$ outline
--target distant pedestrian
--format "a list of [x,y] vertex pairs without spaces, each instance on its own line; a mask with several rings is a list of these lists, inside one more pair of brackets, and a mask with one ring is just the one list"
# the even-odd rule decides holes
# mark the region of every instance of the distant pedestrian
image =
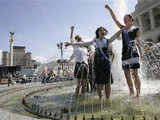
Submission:
[[11,73],[8,73],[8,77],[7,75],[8,81],[8,86],[9,88],[10,84],[12,84],[12,79],[13,77]]
[[42,79],[42,83],[45,84],[46,82],[46,81],[48,74],[48,70],[46,66],[44,66],[44,70],[43,71],[40,75],[40,76]]
[[25,73],[22,78],[22,83],[25,83],[26,85],[26,78],[27,80]]

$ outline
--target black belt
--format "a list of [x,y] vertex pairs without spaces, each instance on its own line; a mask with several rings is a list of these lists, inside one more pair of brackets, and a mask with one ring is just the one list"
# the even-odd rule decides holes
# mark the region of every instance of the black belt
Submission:
[[76,62],[76,64],[87,64],[84,62]]

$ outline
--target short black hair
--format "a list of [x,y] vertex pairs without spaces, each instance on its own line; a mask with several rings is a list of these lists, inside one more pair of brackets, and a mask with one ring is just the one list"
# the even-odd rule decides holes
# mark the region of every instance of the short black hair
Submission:
[[96,33],[96,38],[99,38],[98,32],[100,32],[98,31],[102,29],[105,30],[107,34],[108,30],[107,30],[103,27],[99,27],[99,29],[98,27],[95,33]]
[[78,35],[77,36],[76,34],[75,39],[77,42],[82,42],[82,38]]
[[133,22],[134,20],[134,19],[132,15],[130,14],[125,15],[128,16]]

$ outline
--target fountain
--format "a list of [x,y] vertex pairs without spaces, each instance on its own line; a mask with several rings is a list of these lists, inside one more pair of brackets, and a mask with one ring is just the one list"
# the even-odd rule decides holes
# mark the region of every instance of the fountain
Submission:
[[[135,120],[143,119],[154,118],[155,120],[159,118],[160,109],[159,105],[160,89],[159,91],[160,85],[160,81],[154,80],[148,80],[141,75],[142,81],[142,93],[138,101],[136,98],[128,99],[128,89],[121,66],[121,51],[122,47],[121,41],[116,40],[113,44],[116,55],[114,62],[112,66],[112,72],[117,74],[113,74],[114,82],[112,86],[111,100],[112,98],[111,105],[103,101],[99,104],[100,103],[97,96],[96,92],[88,93],[86,94],[85,99],[80,96],[75,100],[74,97],[74,91],[76,87],[76,81],[65,81],[57,83],[55,87],[47,92],[43,91],[36,93],[36,95],[41,96],[37,99],[34,99],[32,96],[28,99],[34,103],[39,105],[38,109],[42,108],[46,108],[50,113],[51,117],[55,112],[54,117],[58,118],[57,117],[59,113],[59,118],[64,119],[72,119],[76,120],[79,119],[83,120],[92,119],[90,120],[99,119],[107,119],[111,120],[116,119],[126,120],[130,119]],[[159,57],[160,55],[160,50],[158,49],[160,45],[153,45],[151,51],[149,51],[149,56],[145,56],[142,69],[146,66],[150,66],[149,72],[153,73],[152,70],[154,70],[159,73],[160,71],[159,67],[160,65]],[[127,13],[127,0],[119,1],[115,0],[111,1],[108,0],[107,3],[110,4],[112,3],[114,7],[118,14],[120,20],[123,20],[123,16]],[[118,31],[114,25],[113,31]],[[145,68],[142,72],[146,72],[149,70]],[[152,65],[151,63],[154,59],[154,63]],[[155,74],[152,74],[152,79]],[[149,60],[146,63],[145,60]]]

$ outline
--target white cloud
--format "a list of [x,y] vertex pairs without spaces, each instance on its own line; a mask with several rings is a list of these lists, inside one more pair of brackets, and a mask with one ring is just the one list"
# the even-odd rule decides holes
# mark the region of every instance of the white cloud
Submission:
[[33,57],[33,60],[37,60],[35,61],[42,63],[46,63],[47,62],[47,58],[39,56],[35,57]]
[[[114,73],[118,73],[113,76],[115,80],[116,79],[119,78],[123,80],[124,78],[125,80],[124,76],[121,66],[122,63],[121,58],[122,46],[121,42],[123,41],[116,41],[113,43],[113,47],[115,54],[115,58],[114,62],[112,66],[112,70]],[[123,19],[125,14],[128,13],[128,9],[127,2],[129,0],[113,0],[113,8],[116,15],[119,21],[123,24],[124,24]],[[115,24],[112,26],[112,30],[115,31],[119,30],[119,29]]]

